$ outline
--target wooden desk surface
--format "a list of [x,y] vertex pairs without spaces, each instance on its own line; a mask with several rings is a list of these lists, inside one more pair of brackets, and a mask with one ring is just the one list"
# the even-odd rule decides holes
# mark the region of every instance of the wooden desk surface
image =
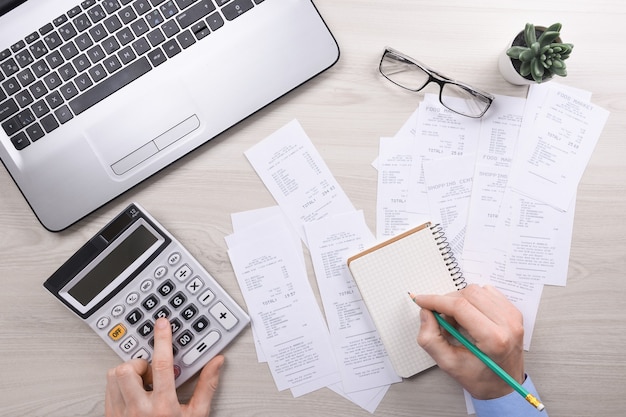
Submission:
[[[6,171],[0,168],[0,280],[0,416],[102,416],[106,370],[120,363],[118,357],[86,326],[41,287],[44,280],[87,239],[131,201],[140,202],[188,247],[240,303],[244,303],[226,253],[224,236],[231,233],[230,213],[273,205],[274,201],[242,153],[289,121],[297,117],[357,209],[363,209],[372,231],[375,224],[376,173],[369,165],[377,155],[379,136],[393,135],[421,101],[422,95],[408,93],[381,79],[376,69],[384,46],[390,45],[453,77],[500,95],[524,96],[527,88],[508,85],[497,73],[496,58],[510,38],[528,21],[542,25],[563,22],[562,39],[576,45],[568,64],[570,76],[556,81],[593,92],[593,102],[609,110],[611,115],[579,187],[567,287],[545,287],[530,352],[526,356],[527,369],[539,389],[551,416],[615,416],[624,414],[626,371],[626,316],[622,308],[626,291],[626,135],[626,91],[621,42],[626,34],[626,3],[618,0],[573,1],[555,0],[484,0],[480,2],[405,0],[319,0],[315,2],[341,46],[341,60],[331,69],[62,233],[49,233],[40,226]],[[278,392],[266,365],[257,363],[249,328],[226,352],[227,360],[212,416],[364,416],[368,413],[326,389],[295,399],[287,392]],[[391,387],[375,414],[381,416],[462,416],[466,414],[461,388],[437,368]],[[181,398],[189,397],[193,383],[180,389]]]

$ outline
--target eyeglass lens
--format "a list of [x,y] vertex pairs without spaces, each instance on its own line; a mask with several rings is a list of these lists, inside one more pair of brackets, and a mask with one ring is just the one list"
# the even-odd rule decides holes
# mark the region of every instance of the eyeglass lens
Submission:
[[[420,91],[430,80],[430,75],[413,62],[391,52],[387,51],[382,58],[380,65],[380,72],[387,78],[394,83],[404,88],[414,91]],[[479,117],[487,110],[490,105],[490,101],[485,97],[465,87],[453,83],[445,82],[441,88],[440,100],[443,105],[453,111],[471,117]]]

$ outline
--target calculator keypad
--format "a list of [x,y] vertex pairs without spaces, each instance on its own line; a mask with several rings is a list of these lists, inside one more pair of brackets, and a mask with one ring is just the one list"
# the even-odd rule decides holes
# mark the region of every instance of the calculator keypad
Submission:
[[[145,277],[136,279],[138,283],[136,287],[128,286],[125,293],[120,293],[117,298],[123,300],[108,308],[108,313],[97,318],[92,327],[98,332],[102,332],[111,341],[121,357],[151,359],[154,346],[154,323],[159,318],[164,317],[169,319],[172,329],[175,360],[175,376],[180,375],[185,367],[192,366],[241,321],[227,306],[230,301],[220,299],[221,288],[216,288],[211,278],[204,277],[192,268],[193,262],[187,260],[178,249],[165,254],[165,262],[146,272]],[[243,314],[242,318],[246,324],[249,319]]]

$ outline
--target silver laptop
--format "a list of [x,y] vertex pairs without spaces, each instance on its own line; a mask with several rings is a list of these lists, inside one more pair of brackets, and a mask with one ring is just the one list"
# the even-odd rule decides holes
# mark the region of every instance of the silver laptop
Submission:
[[340,55],[337,44],[311,0],[76,0],[0,0],[0,98],[0,158],[43,226],[52,231],[62,230],[163,168],[334,64]]

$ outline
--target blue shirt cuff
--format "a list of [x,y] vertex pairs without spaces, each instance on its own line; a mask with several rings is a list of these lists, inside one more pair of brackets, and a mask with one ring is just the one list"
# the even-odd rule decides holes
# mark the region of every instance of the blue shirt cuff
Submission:
[[[546,411],[539,411],[529,403],[518,393],[514,391],[506,396],[489,400],[479,400],[472,397],[472,402],[475,410],[478,417],[499,417],[503,416],[512,417],[549,417]],[[526,379],[522,385],[527,391],[539,399],[537,391],[530,377],[526,375]]]

